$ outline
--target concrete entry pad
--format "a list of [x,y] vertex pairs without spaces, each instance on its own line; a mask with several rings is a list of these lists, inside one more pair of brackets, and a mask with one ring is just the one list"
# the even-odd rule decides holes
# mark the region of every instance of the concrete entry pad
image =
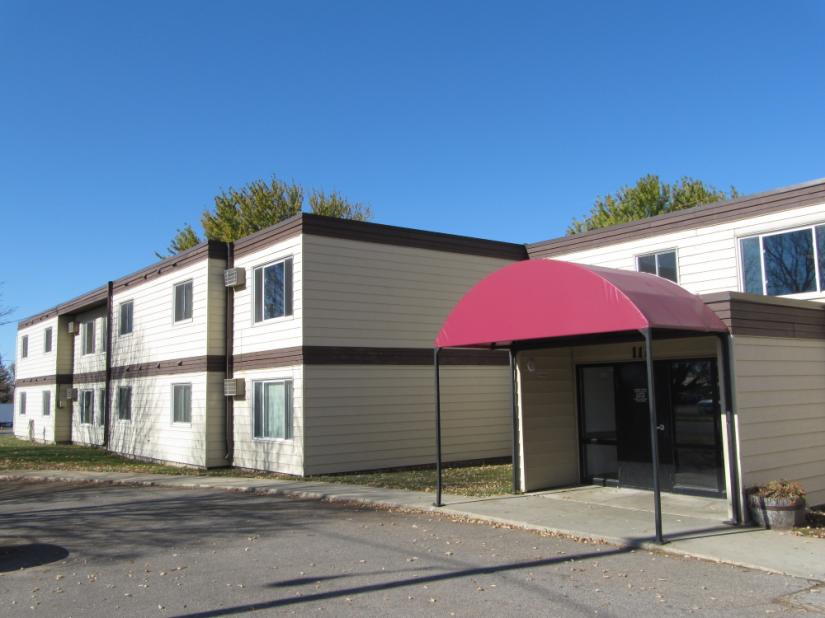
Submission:
[[[565,500],[577,503],[604,506],[614,508],[653,513],[653,496],[651,491],[625,488],[616,488],[597,486],[576,487],[539,492],[538,495],[555,500]],[[670,493],[662,493],[662,511],[664,515],[678,516],[709,520],[718,524],[728,520],[728,508],[726,499]]]

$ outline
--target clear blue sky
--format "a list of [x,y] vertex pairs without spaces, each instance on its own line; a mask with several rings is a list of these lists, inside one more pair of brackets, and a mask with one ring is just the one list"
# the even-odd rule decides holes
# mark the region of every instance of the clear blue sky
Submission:
[[[168,1],[112,2],[5,0],[0,4],[0,195],[3,254],[3,303],[17,307],[16,321],[152,262],[181,224],[196,221],[218,190],[274,174],[312,188],[333,189],[372,206],[378,222],[521,242],[560,236],[572,217],[586,213],[595,198],[652,171],[671,181],[685,174],[748,193],[825,176],[825,3],[817,0],[790,2],[458,2]],[[0,327],[0,354],[13,358],[15,326]]]

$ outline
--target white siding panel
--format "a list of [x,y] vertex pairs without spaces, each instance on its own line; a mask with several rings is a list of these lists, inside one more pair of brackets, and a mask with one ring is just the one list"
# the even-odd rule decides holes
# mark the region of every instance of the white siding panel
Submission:
[[[234,403],[234,465],[243,468],[265,470],[300,476],[304,474],[304,369],[300,366],[286,367],[235,372],[234,377],[245,379],[246,395],[244,399],[236,399]],[[292,440],[267,440],[253,439],[252,416],[253,394],[253,380],[292,380],[293,406]]]
[[[79,330],[78,334],[73,336],[73,373],[77,374],[101,371],[105,371],[106,311],[105,306],[91,311],[79,314],[73,320],[78,326]],[[83,355],[83,330],[79,325],[90,321],[94,322],[95,336],[95,349],[93,353]]]
[[[119,289],[113,296],[113,314],[115,326],[113,341],[112,366],[118,366],[133,364],[145,361],[204,356],[208,353],[221,354],[223,350],[223,285],[222,278],[225,261],[212,258],[171,270],[168,274],[152,278],[143,283]],[[174,285],[188,281],[193,281],[193,316],[191,320],[174,322]],[[120,304],[130,299],[133,303],[133,333],[119,336]]]
[[748,487],[776,479],[798,480],[808,490],[810,504],[825,503],[825,341],[737,336],[734,340],[734,350],[740,459],[744,486]]
[[466,291],[489,273],[508,264],[509,260],[308,235],[304,239],[304,343],[308,345],[390,347],[430,347],[439,329],[450,310]]
[[[689,291],[699,294],[727,291],[740,291],[737,238],[815,224],[825,223],[825,203],[787,211],[765,214],[743,220],[708,226],[693,230],[685,230],[557,255],[552,258],[578,263],[630,270],[636,270],[635,256],[675,248],[678,253],[679,283]],[[805,299],[825,300],[825,294],[802,295]]]
[[[433,380],[432,368],[423,366],[383,366],[379,365],[335,366],[310,365],[304,367],[304,416],[305,474],[350,471],[431,463],[435,460]],[[442,368],[442,421],[443,455],[445,462],[510,456],[511,452],[510,396],[509,369],[505,367],[463,367],[447,366]]]
[[[214,424],[218,421],[223,422],[223,399],[214,395],[216,382],[222,380],[222,374],[216,373],[200,372],[196,373],[116,380],[112,380],[112,431],[111,450],[129,456],[201,467],[216,464],[224,454],[222,436],[214,433]],[[172,423],[172,384],[191,384],[192,424]],[[132,421],[121,421],[117,419],[117,390],[120,385],[130,385],[132,389]]]
[[[13,432],[16,437],[23,439],[32,439],[38,442],[50,443],[67,440],[66,432],[59,429],[55,433],[56,419],[61,419],[68,415],[68,409],[57,409],[57,388],[54,384],[28,387],[19,387],[15,389],[14,400]],[[51,393],[51,415],[43,415],[43,394],[47,391]],[[26,392],[26,415],[19,414],[19,395]]]
[[[73,443],[89,445],[102,445],[104,436],[104,428],[101,421],[103,409],[101,405],[99,394],[101,389],[105,387],[104,382],[95,382],[91,383],[75,383],[71,386],[78,391],[78,401],[66,402],[71,404],[72,421],[71,424],[71,440]],[[94,390],[94,418],[92,423],[88,424],[80,422],[80,392],[84,390]]]
[[[236,289],[234,295],[234,353],[238,354],[301,346],[302,342],[303,296],[303,263],[302,236],[297,236],[273,244],[261,250],[239,257],[235,261],[235,267],[246,269],[246,285],[242,288]],[[254,277],[253,272],[255,268],[289,257],[293,258],[293,315],[269,320],[256,324],[253,319]]]
[[[29,327],[17,331],[17,345],[16,378],[19,379],[33,377],[54,375],[57,371],[58,318],[54,317]],[[48,353],[44,353],[45,328],[52,327],[52,350]],[[21,358],[21,341],[24,336],[28,336],[28,354],[26,358]]]

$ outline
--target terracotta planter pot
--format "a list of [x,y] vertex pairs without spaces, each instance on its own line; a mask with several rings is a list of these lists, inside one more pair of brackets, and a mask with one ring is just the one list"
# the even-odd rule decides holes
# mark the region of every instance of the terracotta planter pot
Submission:
[[748,497],[751,517],[756,524],[762,527],[772,529],[788,529],[804,525],[805,521],[805,498],[789,499],[777,499],[765,498],[751,493]]

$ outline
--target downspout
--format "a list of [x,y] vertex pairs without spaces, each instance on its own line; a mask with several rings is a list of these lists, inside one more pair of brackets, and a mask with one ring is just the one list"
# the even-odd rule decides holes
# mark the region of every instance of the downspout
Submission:
[[113,335],[113,281],[107,281],[107,305],[105,359],[105,380],[103,420],[104,420],[104,428],[103,445],[104,449],[108,449],[110,443],[111,413],[111,398],[112,362],[111,362]]
[[442,495],[442,455],[441,432],[441,409],[439,361],[440,349],[436,347],[434,350],[434,374],[435,396],[435,419],[436,475],[436,499],[434,506],[439,507],[443,506]]
[[[224,331],[225,347],[225,379],[233,379],[234,364],[233,360],[234,346],[234,289],[230,287],[225,287],[224,307],[225,317]],[[234,464],[234,397],[225,397],[225,459],[230,467]],[[230,242],[227,245],[227,260],[226,265],[227,269],[234,267],[234,244]]]
[[731,505],[734,515],[732,525],[742,525],[744,516],[740,498],[740,481],[738,471],[738,461],[737,434],[734,413],[735,409],[733,389],[733,339],[730,333],[720,335],[723,362],[724,380],[724,389],[726,408],[725,412],[726,424],[726,437],[728,444],[728,472],[730,476],[731,496],[730,495]]

